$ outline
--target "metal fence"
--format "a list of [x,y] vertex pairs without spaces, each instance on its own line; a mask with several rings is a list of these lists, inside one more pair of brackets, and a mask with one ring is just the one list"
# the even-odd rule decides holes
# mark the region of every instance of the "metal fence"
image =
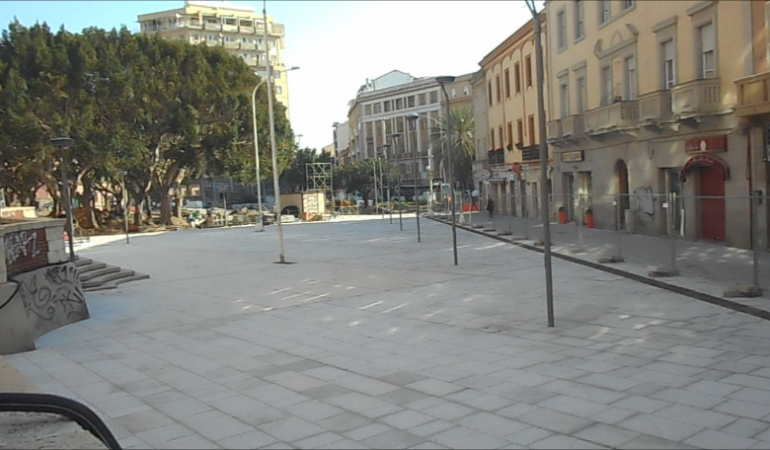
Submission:
[[[770,288],[770,254],[768,250],[769,233],[767,200],[760,196],[732,196],[716,197],[669,194],[660,196],[646,190],[625,195],[554,195],[550,197],[551,238],[554,251],[578,254],[608,262],[626,262],[640,264],[658,276],[675,275],[690,276],[713,281],[722,285],[735,283]],[[514,239],[539,243],[543,240],[540,196],[503,194],[492,198],[495,208],[491,215],[486,209],[486,200],[482,199],[479,212],[469,215],[472,224],[493,225],[498,233],[512,235]]]

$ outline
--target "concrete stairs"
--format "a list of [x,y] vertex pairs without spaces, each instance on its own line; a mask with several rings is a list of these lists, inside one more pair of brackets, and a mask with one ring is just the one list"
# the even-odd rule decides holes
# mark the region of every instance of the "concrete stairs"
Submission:
[[91,292],[117,288],[121,284],[134,281],[149,279],[150,275],[138,273],[134,271],[81,257],[76,260],[76,264],[83,289],[86,292]]

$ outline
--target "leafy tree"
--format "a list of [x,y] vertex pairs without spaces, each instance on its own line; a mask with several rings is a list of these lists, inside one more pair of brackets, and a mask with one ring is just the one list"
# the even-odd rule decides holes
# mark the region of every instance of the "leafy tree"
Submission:
[[[475,157],[475,124],[472,107],[465,105],[450,109],[452,128],[450,134],[453,145],[453,175],[455,180],[465,185],[473,182],[472,164]],[[449,155],[446,144],[447,124],[445,120],[438,123],[437,132],[434,136],[434,148],[438,149],[434,156],[443,179],[448,181]]]

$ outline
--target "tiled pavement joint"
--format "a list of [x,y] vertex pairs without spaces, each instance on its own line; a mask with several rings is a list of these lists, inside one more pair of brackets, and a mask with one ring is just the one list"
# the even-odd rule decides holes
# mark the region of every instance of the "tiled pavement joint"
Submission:
[[[602,271],[666,290],[698,300],[766,320],[770,320],[770,312],[749,305],[745,305],[659,280],[643,276],[602,264],[570,256],[562,253],[552,252],[552,256],[556,258]],[[456,224],[456,228],[502,242],[540,253],[545,253],[543,248],[515,241],[464,225]],[[447,225],[452,224],[435,217],[422,216],[428,219]]]

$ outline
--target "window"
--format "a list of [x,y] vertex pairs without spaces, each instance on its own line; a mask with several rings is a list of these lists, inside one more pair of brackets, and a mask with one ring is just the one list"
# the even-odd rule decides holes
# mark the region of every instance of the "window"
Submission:
[[415,96],[410,96],[408,97],[407,98],[407,104],[409,108],[414,108],[415,106]]
[[451,91],[451,98],[456,98],[457,94],[457,92],[455,88],[452,88]]
[[504,74],[505,98],[511,98],[510,81],[510,76],[509,69],[505,69]]
[[662,64],[662,88],[666,90],[670,89],[676,84],[676,76],[675,53],[674,40],[671,39],[661,44]]
[[626,101],[632,101],[637,99],[637,77],[635,56],[632,55],[624,59],[624,68],[625,78],[624,82],[625,88],[624,96]]
[[514,83],[515,91],[517,94],[521,92],[521,81],[520,66],[518,62],[514,64]]
[[275,71],[274,74],[274,78],[279,79],[282,77],[282,72],[280,71]]
[[498,128],[498,138],[500,146],[500,148],[503,148],[505,146],[503,132],[503,128],[504,127],[500,126]]
[[585,0],[575,0],[575,40],[583,38],[585,34],[584,23],[584,16]]
[[429,94],[429,100],[430,104],[434,104],[439,103],[439,99],[438,97],[439,91],[431,91]]
[[701,77],[704,79],[715,78],[716,74],[715,55],[716,49],[714,24],[712,22],[698,28],[700,51],[700,59]]
[[496,103],[500,103],[501,101],[501,94],[500,77],[498,74],[495,79]]
[[577,101],[577,113],[581,114],[585,112],[587,108],[587,93],[585,75],[581,75],[576,78],[576,83],[578,92]]
[[601,69],[601,105],[604,106],[612,103],[613,99],[613,84],[611,66],[606,66]]
[[634,7],[635,3],[635,0],[623,0],[622,2],[623,10],[626,10],[631,8]]
[[367,116],[372,115],[372,105],[366,105],[364,109],[364,115]]
[[391,101],[385,101],[383,104],[384,112],[391,112],[392,108]]
[[531,55],[527,55],[525,58],[525,71],[526,83],[527,87],[532,87],[532,66]]
[[507,130],[507,146],[511,146],[514,144],[513,135],[513,131],[512,122],[508,122],[506,132]]
[[517,143],[519,146],[523,146],[524,139],[523,132],[523,120],[518,118],[517,123]]
[[466,96],[470,95],[470,88],[469,86],[465,86],[463,90],[464,94],[464,96]]
[[599,8],[599,24],[601,25],[607,23],[611,18],[611,4],[610,0],[601,0],[598,2]]
[[493,105],[492,86],[491,80],[488,84],[488,97],[489,105],[491,106]]
[[567,48],[567,36],[566,15],[565,10],[560,10],[557,15],[557,35],[558,49],[561,50]]
[[491,150],[494,150],[495,148],[495,134],[494,129],[490,129],[490,140]]
[[381,106],[380,103],[375,103],[373,106],[373,114],[380,114],[381,110]]
[[398,110],[402,110],[403,108],[403,99],[399,98],[395,100],[395,109]]
[[534,115],[529,115],[528,118],[528,122],[529,142],[532,147],[533,146],[535,145],[535,124]]
[[569,88],[568,77],[564,77],[560,80],[559,87],[559,92],[560,108],[561,118],[565,118],[570,115],[569,94]]
[[276,86],[276,94],[278,95],[282,95],[282,87],[280,86]]

